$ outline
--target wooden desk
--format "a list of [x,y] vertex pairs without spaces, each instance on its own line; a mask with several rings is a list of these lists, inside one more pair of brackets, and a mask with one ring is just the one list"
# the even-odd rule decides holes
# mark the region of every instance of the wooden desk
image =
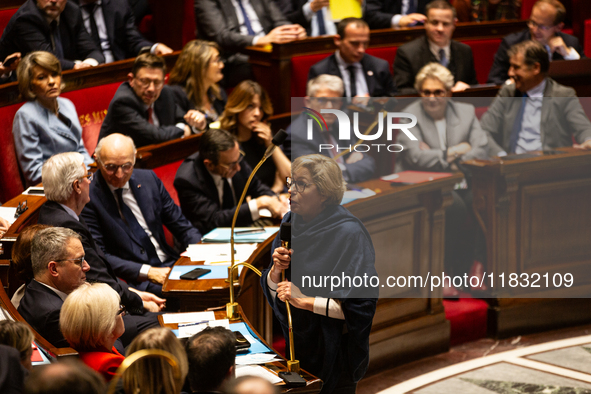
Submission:
[[[282,361],[278,361],[264,364],[265,367],[276,373],[284,371],[287,371],[287,360],[271,347],[269,344],[256,330],[243,312],[241,307],[239,307],[240,320],[232,321],[231,323],[243,322],[252,330],[256,337],[262,341],[268,348],[275,352],[278,357],[282,358]],[[286,392],[302,394],[316,394],[322,389],[322,380],[302,369],[300,373],[307,382],[305,387],[287,389],[284,383],[277,384],[281,391],[282,392]],[[171,329],[177,329],[179,324],[164,324],[162,316],[158,316],[161,326],[170,328]],[[215,311],[216,319],[226,319],[225,310],[226,309]]]
[[[466,163],[473,173],[473,206],[485,232],[487,248],[487,273],[494,272],[497,278],[500,273],[552,273],[565,268],[575,276],[575,291],[582,297],[591,293],[591,283],[576,281],[577,273],[588,272],[591,261],[591,207],[591,152],[576,150],[572,148],[560,148],[567,153],[519,160],[471,161]],[[571,325],[591,322],[591,300],[586,298],[568,299],[536,299],[532,297],[560,297],[558,293],[533,289],[500,288],[496,285],[491,294],[489,314],[489,334],[498,337],[505,337]],[[511,298],[516,296],[530,299]]]
[[[173,280],[167,279],[163,285],[162,290],[164,297],[172,297],[180,299],[181,311],[195,311],[224,306],[229,302],[229,282],[223,279]],[[244,315],[248,317],[256,331],[262,334],[266,341],[272,342],[272,311],[260,289],[260,277],[250,270],[244,267],[238,281],[234,283],[236,299],[242,308]],[[255,251],[246,262],[262,270],[270,265],[270,253],[271,245],[275,235],[258,245]],[[186,257],[182,257],[175,264],[182,265],[191,265],[198,264],[198,262],[192,262]]]

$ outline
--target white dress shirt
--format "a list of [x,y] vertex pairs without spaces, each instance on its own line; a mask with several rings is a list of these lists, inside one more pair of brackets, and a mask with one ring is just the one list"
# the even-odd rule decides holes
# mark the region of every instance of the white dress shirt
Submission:
[[[310,0],[302,7],[305,19],[311,23],[311,27],[310,36],[313,37],[319,36],[319,32],[318,19],[317,13],[313,12],[311,6],[312,0]],[[333,35],[337,34],[335,23],[332,17],[331,12],[329,7],[322,7],[322,13],[324,18],[324,22],[326,33],[325,35]]]
[[441,47],[434,43],[428,40],[430,50],[435,56],[438,62],[441,60],[440,57],[439,50],[442,49],[444,50],[446,57],[448,61],[448,66],[451,62],[451,53],[450,46],[449,42],[448,45],[444,47]]
[[[122,188],[122,198],[124,203],[129,207],[139,224],[144,230],[149,237],[161,262],[168,261],[169,257],[162,249],[160,245],[153,235],[149,228],[135,197],[130,189],[129,182],[127,182]],[[143,264],[138,277],[139,281],[147,280],[147,275],[149,270],[152,266],[148,264]],[[115,191],[117,188],[107,183],[107,185],[113,194],[116,202],[119,202]]]
[[[242,4],[250,22],[253,32],[254,30],[255,35],[252,42],[252,45],[255,45],[259,38],[265,36],[264,30],[254,9],[249,0],[241,0]],[[240,33],[245,36],[249,35],[241,8],[236,0],[231,0],[233,6],[240,26]]]
[[541,131],[541,122],[543,95],[546,85],[546,78],[542,82],[533,88],[527,91],[528,96],[525,101],[521,130],[519,133],[515,153],[519,154],[532,151],[542,150]]
[[367,84],[362,66],[359,62],[351,64],[345,62],[341,56],[339,51],[337,50],[335,54],[337,64],[341,73],[343,77],[343,81],[345,88],[345,92],[347,97],[351,97],[350,76],[349,70],[347,68],[351,65],[355,67],[355,80],[356,92],[358,96],[370,95],[369,94],[368,88]]

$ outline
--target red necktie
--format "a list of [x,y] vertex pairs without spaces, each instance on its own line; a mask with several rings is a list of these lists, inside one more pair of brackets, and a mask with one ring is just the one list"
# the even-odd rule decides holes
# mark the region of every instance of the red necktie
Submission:
[[148,115],[148,121],[150,124],[154,124],[152,117],[153,109],[152,107],[149,107],[147,111]]

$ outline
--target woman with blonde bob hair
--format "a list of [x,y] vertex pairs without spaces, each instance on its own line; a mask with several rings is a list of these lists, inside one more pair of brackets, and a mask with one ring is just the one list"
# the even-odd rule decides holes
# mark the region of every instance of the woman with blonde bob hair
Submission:
[[41,169],[44,162],[54,154],[73,151],[81,153],[84,157],[84,162],[88,165],[93,163],[83,143],[82,136],[82,128],[74,105],[70,100],[59,97],[64,86],[62,82],[62,71],[59,59],[49,52],[35,51],[25,56],[18,66],[17,70],[19,89],[22,97],[28,101],[17,111],[13,123],[13,134],[18,161],[28,185],[38,184],[41,180]]
[[217,85],[223,78],[223,72],[224,64],[220,57],[218,45],[213,42],[198,40],[192,40],[185,45],[174,67],[171,71],[168,82],[176,96],[180,96],[176,103],[186,102],[181,96],[186,96],[194,107],[182,108],[185,112],[195,109],[206,115],[208,124],[218,119],[225,107],[227,98],[225,91]]
[[173,369],[169,362],[161,358],[147,358],[141,359],[133,363],[126,371],[123,376],[123,386],[126,394],[176,394],[180,393],[186,377],[188,373],[188,361],[186,353],[181,343],[172,332],[167,328],[152,328],[141,333],[134,339],[127,349],[127,354],[130,355],[138,351],[146,349],[156,349],[163,350],[171,354],[176,358],[180,372],[179,380],[174,378]]
[[[335,287],[314,285],[304,278],[364,277],[371,278],[376,277],[374,248],[369,234],[361,222],[340,204],[345,190],[345,184],[339,165],[332,159],[319,154],[300,156],[292,163],[292,177],[287,179],[292,210],[283,217],[282,226],[291,223],[291,250],[283,248],[279,234],[272,244],[272,264],[262,273],[261,284],[266,297],[280,323],[287,343],[289,331],[285,302],[289,302],[292,308],[295,357],[301,362],[301,367],[321,378],[325,382],[321,393],[344,392],[355,392],[356,383],[363,377],[368,366],[369,354],[369,335],[377,301],[378,289],[374,287],[359,287],[343,284]],[[286,279],[282,281],[282,272]]]
[[61,308],[60,317],[60,329],[64,337],[73,348],[79,352],[80,359],[91,368],[102,374],[107,381],[111,380],[124,358],[114,347],[115,341],[124,333],[125,329],[122,317],[126,313],[124,307],[120,305],[120,298],[117,292],[108,285],[103,283],[95,283],[93,284],[84,284],[69,294]]
[[[220,118],[220,128],[228,131],[236,136],[241,147],[245,154],[245,160],[253,169],[263,156],[265,151],[272,143],[273,134],[269,125],[266,121],[273,113],[273,108],[267,93],[258,83],[248,80],[242,82],[233,90],[228,99],[225,110]],[[284,179],[290,175],[291,167],[290,161],[281,149],[275,149],[271,160],[267,160],[255,175],[276,193],[282,192],[284,188]]]

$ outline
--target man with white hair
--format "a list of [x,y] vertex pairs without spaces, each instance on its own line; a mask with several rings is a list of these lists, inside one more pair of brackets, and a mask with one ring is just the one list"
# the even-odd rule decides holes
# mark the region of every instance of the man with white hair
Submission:
[[97,247],[91,234],[84,220],[80,216],[82,209],[90,201],[89,194],[90,185],[93,175],[87,172],[82,155],[76,152],[67,152],[52,156],[44,165],[42,171],[42,180],[47,201],[40,209],[38,223],[68,228],[80,234],[86,260],[91,267],[86,276],[89,281],[107,283],[120,295],[121,301],[130,313],[124,319],[127,332],[121,337],[123,343],[126,347],[138,333],[150,327],[159,325],[157,315],[149,312],[158,312],[165,307],[165,300],[158,297],[153,294],[129,288],[126,283],[118,279],[102,251]]
[[160,180],[152,170],[134,169],[136,150],[133,141],[130,137],[115,133],[100,140],[95,150],[95,156],[100,171],[96,175],[96,179],[90,186],[90,201],[82,211],[82,216],[86,222],[96,243],[104,252],[107,259],[118,276],[135,288],[161,295],[162,286],[174,263],[181,256],[166,242],[163,226],[164,224],[182,245],[183,250],[190,244],[199,243],[201,234],[184,216],[169,194]]
[[84,249],[77,233],[69,229],[60,227],[54,227],[41,230],[34,236],[31,246],[31,259],[34,278],[26,287],[24,295],[17,310],[23,317],[35,330],[56,347],[69,347],[68,343],[63,337],[59,328],[59,320],[61,307],[67,296],[86,281],[86,273],[91,269],[85,259]]
[[[374,159],[369,155],[356,151],[348,152],[349,145],[353,145],[356,141],[344,141],[338,139],[338,126],[334,127],[337,119],[334,114],[322,114],[326,122],[327,130],[324,124],[320,125],[312,120],[313,134],[311,141],[307,137],[308,119],[313,119],[304,112],[288,127],[289,139],[284,145],[284,151],[293,162],[297,157],[309,154],[320,153],[331,158],[336,158],[336,162],[342,170],[344,179],[348,182],[361,182],[373,178],[375,174],[376,167]],[[324,109],[341,109],[344,90],[343,81],[338,76],[323,74],[307,82],[307,95],[304,101],[304,106],[318,112]],[[347,147],[347,150],[337,149],[337,147]],[[338,155],[342,152],[347,152],[345,155]]]

